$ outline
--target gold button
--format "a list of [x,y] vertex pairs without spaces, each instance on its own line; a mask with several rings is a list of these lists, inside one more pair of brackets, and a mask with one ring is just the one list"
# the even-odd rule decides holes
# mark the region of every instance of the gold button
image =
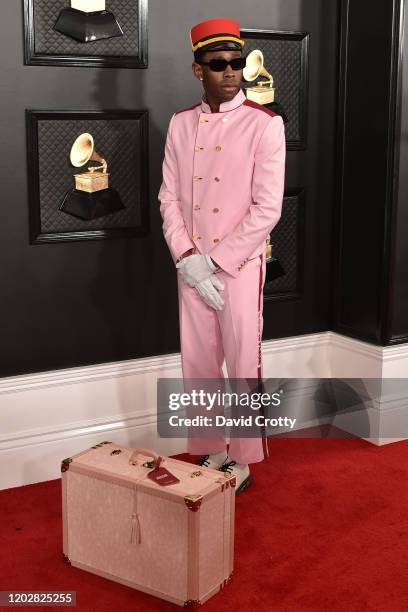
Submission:
[[216,151],[221,151],[221,146],[219,145],[218,144],[215,148]]
[[194,176],[193,179],[195,181],[201,180],[202,177],[196,176]]
[[217,238],[213,239],[214,244],[215,243],[218,243],[220,241],[218,240],[220,239]]
[[201,123],[208,122],[208,120],[204,118],[200,118],[200,121]]
[[222,120],[223,123],[226,123],[228,120],[227,116],[226,118],[225,116]]
[[212,211],[214,213],[218,213],[219,212],[219,208],[213,208]]
[[193,240],[198,240],[202,238],[198,235],[194,235],[196,236],[193,236]]
[[193,206],[194,210],[199,210],[200,208],[201,207],[197,204],[194,204]]
[[195,151],[203,150],[203,147],[202,147],[198,145],[195,146]]
[[217,182],[221,181],[220,180],[220,178],[218,177],[214,177],[214,180]]

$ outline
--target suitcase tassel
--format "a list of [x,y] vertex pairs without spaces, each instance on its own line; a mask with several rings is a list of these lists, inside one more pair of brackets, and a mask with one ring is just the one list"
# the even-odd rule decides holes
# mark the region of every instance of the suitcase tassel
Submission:
[[141,542],[141,533],[140,522],[138,514],[134,513],[133,515],[132,513],[131,526],[131,532],[130,543],[133,544],[140,544]]
[[[137,512],[137,506],[138,484],[147,477],[148,473],[147,471],[135,484],[134,488],[133,505],[133,512],[131,516],[131,526],[130,543],[135,545],[141,543],[141,528],[139,515]],[[162,457],[160,457],[156,463],[156,467],[161,464]],[[129,463],[136,465],[136,461],[129,459]],[[150,465],[142,464],[146,467],[153,467]]]

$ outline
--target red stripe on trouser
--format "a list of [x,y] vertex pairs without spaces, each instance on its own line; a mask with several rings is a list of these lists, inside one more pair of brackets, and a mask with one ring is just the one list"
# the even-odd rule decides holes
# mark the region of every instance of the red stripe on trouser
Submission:
[[[262,371],[262,360],[261,343],[262,339],[261,334],[261,299],[263,299],[263,256],[261,253],[260,257],[261,263],[260,267],[259,282],[258,305],[258,374],[258,392],[263,392]],[[263,424],[262,429],[262,437],[264,457],[269,457],[268,440],[266,434],[265,427]],[[262,411],[264,414],[263,405],[262,407]]]
[[261,351],[261,335],[260,324],[261,306],[262,292],[263,294],[262,287],[263,265],[262,255],[260,255],[261,264],[260,266],[259,283],[258,306],[258,379],[261,379],[262,375],[262,371],[261,362],[262,358]]

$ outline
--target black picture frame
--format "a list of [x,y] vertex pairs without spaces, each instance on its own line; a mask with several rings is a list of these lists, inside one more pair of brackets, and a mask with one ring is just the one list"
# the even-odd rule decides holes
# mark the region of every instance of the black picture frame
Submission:
[[[29,236],[30,244],[35,245],[47,243],[64,242],[83,240],[92,240],[142,237],[148,235],[150,230],[148,165],[148,110],[48,110],[26,109],[27,151],[29,218]],[[100,119],[110,122],[131,120],[134,128],[135,119],[139,127],[138,134],[134,134],[134,130],[130,131],[131,136],[137,138],[138,146],[138,164],[136,176],[139,180],[139,188],[136,193],[138,203],[137,210],[138,224],[123,226],[123,220],[120,227],[114,224],[96,229],[86,229],[86,222],[74,221],[82,228],[68,231],[64,228],[64,213],[58,212],[64,192],[64,188],[58,192],[58,197],[53,200],[52,208],[55,214],[61,214],[61,228],[53,231],[45,230],[42,221],[42,204],[40,184],[39,125],[49,121],[54,127],[56,121],[95,121]],[[132,165],[132,180],[134,180],[135,169]],[[133,194],[132,184],[128,189]],[[69,162],[68,151],[66,161]],[[72,168],[73,174],[76,168]],[[104,224],[104,220],[98,224]]]
[[[25,65],[40,66],[51,65],[60,66],[95,67],[148,68],[148,0],[135,0],[138,4],[138,13],[137,34],[138,52],[134,55],[113,55],[106,52],[109,40],[102,40],[92,43],[78,44],[78,53],[57,52],[46,52],[36,49],[36,30],[34,13],[37,0],[24,0],[24,20],[25,44],[24,61]],[[91,54],[84,52],[84,45],[97,45],[102,50],[100,54]],[[67,5],[61,0],[61,8]],[[59,33],[62,41],[65,35]]]
[[[298,99],[296,103],[292,99],[292,95],[288,93],[287,100],[279,89],[279,81],[277,85],[278,89],[276,99],[280,104],[287,115],[289,120],[285,127],[287,133],[286,142],[286,150],[305,150],[307,146],[307,126],[308,104],[309,74],[309,32],[285,31],[243,28],[241,32],[241,37],[246,40],[251,41],[255,40],[260,42],[254,47],[262,50],[262,41],[271,41],[283,44],[287,47],[288,51],[292,48],[297,49],[291,58],[292,53],[287,54],[286,60],[292,70],[286,70],[283,65],[279,67],[286,79],[288,74],[296,71],[297,75],[292,77],[296,80],[298,92]],[[242,48],[245,55],[249,53],[249,47],[255,44],[246,45]],[[291,135],[294,125],[296,120],[295,134]],[[275,76],[273,66],[271,76]],[[295,109],[290,109],[293,104]]]

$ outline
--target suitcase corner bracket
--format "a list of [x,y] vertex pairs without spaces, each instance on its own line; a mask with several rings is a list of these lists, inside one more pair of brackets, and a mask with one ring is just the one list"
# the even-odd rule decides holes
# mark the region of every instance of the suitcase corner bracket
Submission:
[[63,459],[61,463],[61,472],[64,472],[68,470],[69,469],[69,465],[72,461],[72,458],[65,458],[67,459]]
[[68,556],[64,553],[62,553],[63,555],[63,560],[66,564],[71,565],[71,562]]
[[184,497],[184,501],[188,509],[194,512],[198,511],[201,505],[202,501],[202,496],[187,495]]
[[186,600],[184,603],[183,607],[192,610],[194,610],[201,606],[201,601],[199,600]]

